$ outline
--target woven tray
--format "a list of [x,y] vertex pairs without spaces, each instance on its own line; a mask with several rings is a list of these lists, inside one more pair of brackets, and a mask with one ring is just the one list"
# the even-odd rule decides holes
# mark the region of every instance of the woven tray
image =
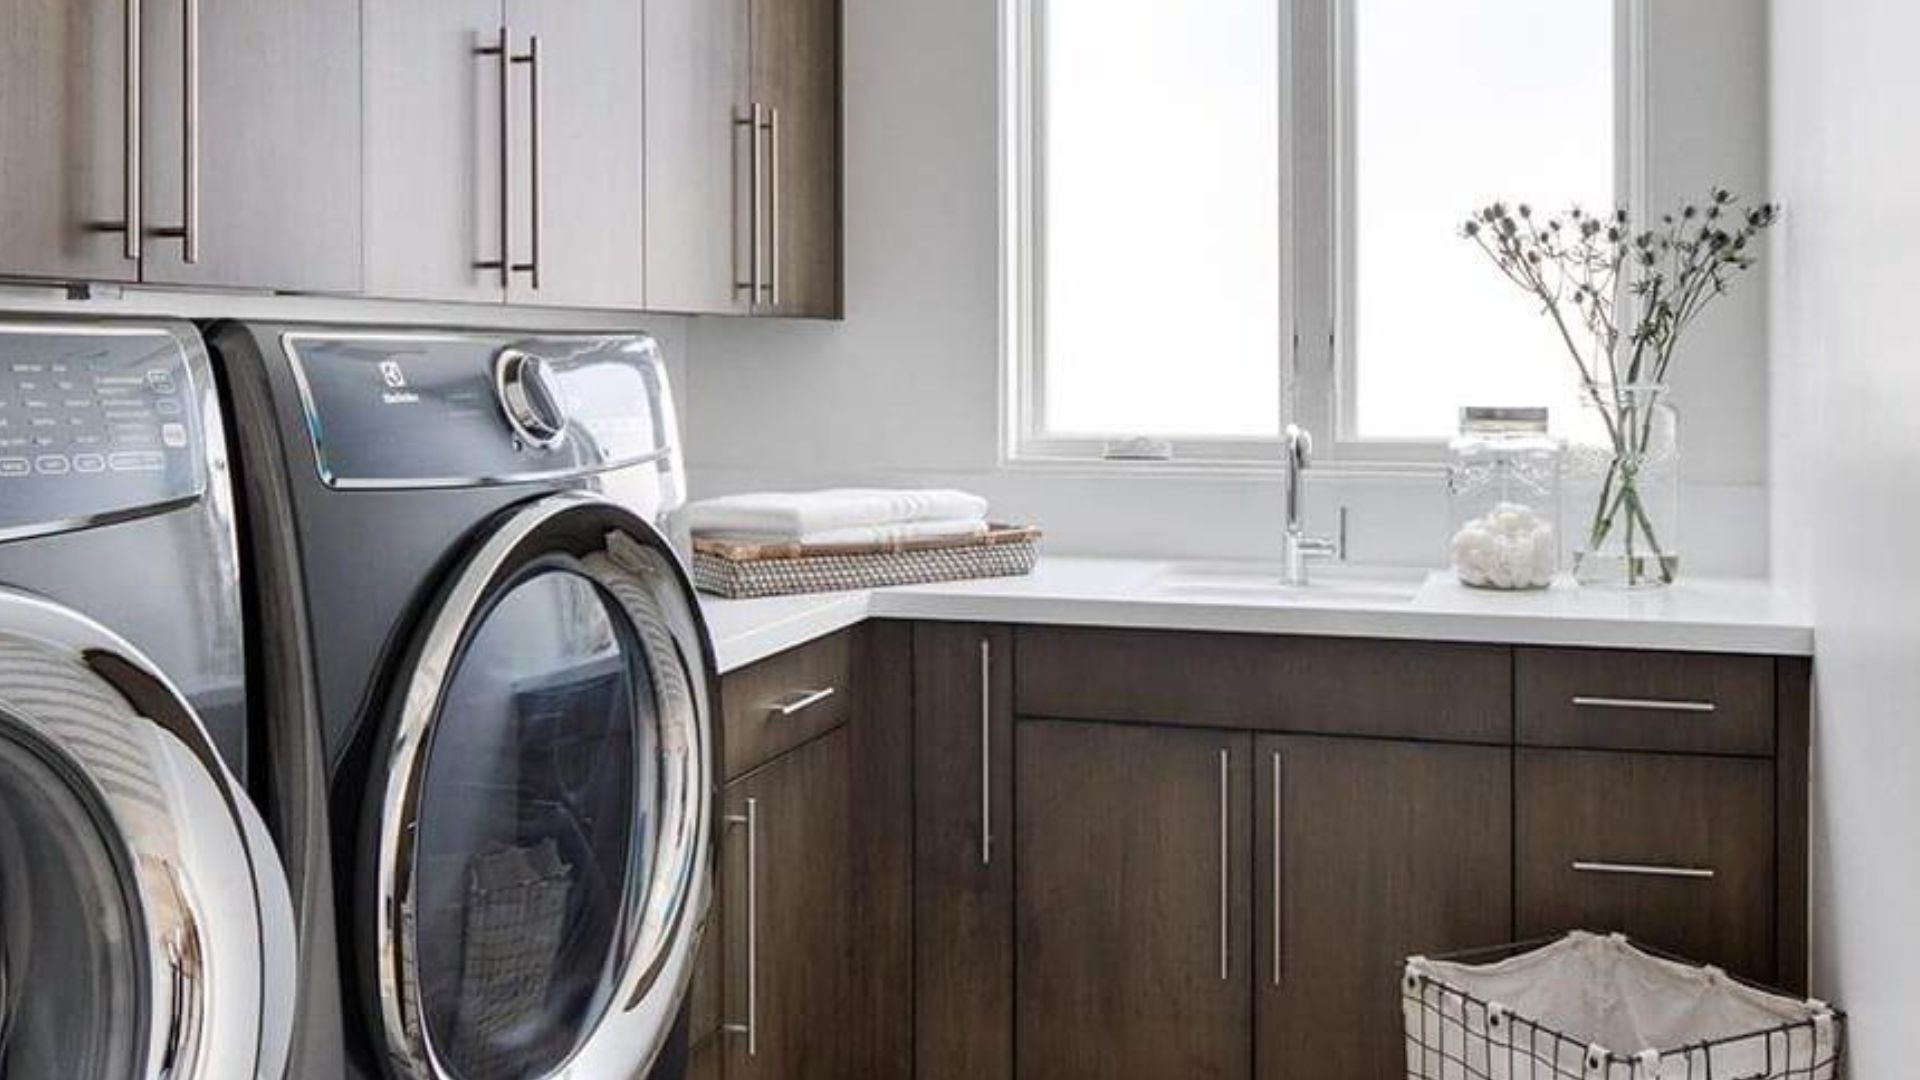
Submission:
[[957,543],[951,540],[919,540],[880,545],[831,545],[769,544],[695,538],[692,579],[699,590],[733,600],[814,592],[826,592],[1026,574],[1033,568],[1040,531],[1034,527],[994,524],[983,536]]

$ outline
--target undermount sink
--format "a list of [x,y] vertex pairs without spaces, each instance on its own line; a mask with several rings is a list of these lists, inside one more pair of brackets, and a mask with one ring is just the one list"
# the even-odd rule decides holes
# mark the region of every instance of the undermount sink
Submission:
[[1295,603],[1404,604],[1413,601],[1428,574],[1424,569],[1322,564],[1312,566],[1307,585],[1290,585],[1283,582],[1280,563],[1177,564],[1154,578],[1148,588],[1153,595],[1200,600],[1280,604]]

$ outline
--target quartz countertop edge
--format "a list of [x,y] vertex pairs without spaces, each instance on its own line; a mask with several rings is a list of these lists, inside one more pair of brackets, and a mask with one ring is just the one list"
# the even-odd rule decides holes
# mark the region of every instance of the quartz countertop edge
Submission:
[[[1780,587],[1761,579],[1685,579],[1668,588],[1641,592],[1583,588],[1564,581],[1547,590],[1511,593],[1467,588],[1439,570],[1408,586],[1412,598],[1316,597],[1311,590],[1296,594],[1200,596],[1155,587],[1171,574],[1197,565],[1153,560],[1056,556],[1043,558],[1029,576],[737,601],[701,597],[721,674],[873,618],[1390,639],[1796,656],[1812,656],[1815,635],[1804,605]],[[1266,572],[1263,564],[1205,564],[1236,568],[1251,580]]]

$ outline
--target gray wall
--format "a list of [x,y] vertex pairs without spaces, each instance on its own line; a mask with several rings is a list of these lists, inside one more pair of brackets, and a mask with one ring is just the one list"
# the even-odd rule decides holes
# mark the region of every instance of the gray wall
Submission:
[[[697,319],[691,323],[689,421],[695,494],[856,482],[964,485],[990,496],[1002,517],[1038,521],[1048,528],[1050,550],[1206,556],[1271,556],[1281,527],[1280,482],[1274,474],[1115,478],[1092,470],[1006,469],[999,464],[998,95],[996,0],[846,0],[847,321],[841,326]],[[1654,205],[1672,204],[1717,183],[1757,193],[1765,176],[1765,5],[1751,0],[1644,0],[1651,17],[1648,182]],[[1694,569],[1758,574],[1766,572],[1767,403],[1765,289],[1755,279],[1706,320],[1675,382],[1685,415],[1686,551]],[[1334,505],[1351,506],[1356,558],[1425,564],[1437,561],[1444,532],[1444,493],[1436,478],[1321,479],[1308,494],[1316,526],[1330,529]],[[1166,349],[1168,370],[1177,378],[1182,312],[1116,312],[1141,326],[1143,346]]]
[[1916,1075],[1912,1030],[1920,1005],[1920,658],[1920,358],[1913,313],[1920,290],[1920,73],[1911,49],[1920,38],[1920,7],[1909,0],[1773,0],[1772,168],[1786,211],[1773,278],[1774,533],[1781,575],[1813,593],[1817,636],[1814,871],[1815,988],[1852,1012],[1853,1076],[1884,1079]]

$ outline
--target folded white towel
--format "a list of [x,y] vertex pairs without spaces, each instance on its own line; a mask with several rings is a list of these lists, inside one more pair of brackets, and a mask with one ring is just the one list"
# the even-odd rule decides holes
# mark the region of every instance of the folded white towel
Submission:
[[851,527],[805,533],[798,541],[786,536],[730,530],[703,530],[699,534],[703,539],[756,543],[796,543],[809,546],[848,545],[890,545],[913,541],[970,539],[982,536],[987,532],[988,524],[982,519],[949,519],[945,520]]
[[723,536],[781,542],[814,543],[862,542],[860,538],[848,539],[848,530],[934,525],[946,530],[958,527],[955,523],[985,523],[988,504],[982,497],[955,490],[839,489],[814,492],[735,495],[689,503],[676,514],[676,526],[698,536]]

